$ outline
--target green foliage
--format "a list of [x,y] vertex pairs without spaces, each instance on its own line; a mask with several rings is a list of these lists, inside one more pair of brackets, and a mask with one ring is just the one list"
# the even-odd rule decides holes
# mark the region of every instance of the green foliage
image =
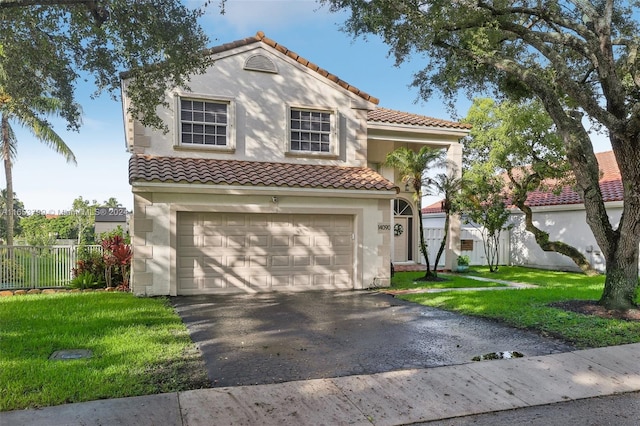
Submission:
[[486,259],[492,271],[497,271],[499,262],[499,239],[501,231],[508,228],[509,212],[506,206],[507,195],[503,193],[502,179],[494,177],[488,177],[471,173],[465,173],[465,183],[463,187],[463,194],[461,198],[461,209],[465,223],[475,226],[481,232]]
[[457,265],[462,266],[467,265],[467,267],[470,263],[470,259],[469,256],[465,255],[460,255],[462,256],[458,256],[457,261]]
[[[0,239],[5,242],[7,238],[7,220],[6,215],[10,209],[7,205],[7,196],[6,189],[3,189],[0,193]],[[20,234],[22,229],[21,226],[21,219],[26,217],[26,211],[23,202],[17,199],[14,192],[13,203],[13,208],[12,208],[14,220],[14,234]]]
[[51,245],[55,242],[56,236],[55,232],[51,229],[49,220],[43,215],[39,213],[35,213],[27,217],[23,218],[21,222],[22,226],[22,235],[26,241],[27,244],[34,246],[46,246]]
[[465,169],[473,169],[480,173],[492,175],[504,173],[516,190],[522,190],[524,194],[537,189],[549,189],[540,187],[545,179],[554,179],[554,188],[566,183],[571,169],[566,157],[565,148],[552,120],[539,101],[505,101],[498,103],[488,98],[475,98],[463,122],[473,125],[469,137],[464,140],[464,157]]
[[89,271],[84,271],[78,275],[73,278],[70,282],[69,286],[74,289],[93,289],[103,287],[104,280],[102,283],[98,276]]
[[76,1],[54,2],[31,2],[13,1],[0,3],[0,85],[6,96],[19,105],[34,107],[32,100],[43,97],[59,98],[61,115],[72,129],[80,127],[81,111],[75,100],[75,86],[79,80],[93,78],[98,93],[107,90],[114,96],[120,89],[120,72],[128,71],[127,93],[134,103],[129,107],[131,113],[142,120],[143,124],[160,128],[161,122],[156,113],[156,107],[164,101],[164,94],[167,89],[186,86],[190,74],[203,72],[210,59],[201,53],[208,40],[197,21],[204,10],[190,10],[181,2],[165,0],[132,3],[114,0],[96,2]]
[[105,272],[107,267],[101,250],[93,248],[81,247],[78,252],[78,259],[76,263],[76,267],[72,269],[72,277],[73,275],[72,285],[74,280],[83,276],[90,275],[99,287],[104,287],[106,284]]
[[129,285],[130,269],[132,257],[132,251],[130,245],[126,243],[122,237],[115,235],[102,240],[101,245],[104,251],[103,258],[106,266],[105,271],[105,275],[108,287],[114,281],[121,290],[129,290]]
[[91,201],[83,199],[80,195],[78,198],[74,199],[70,213],[73,219],[73,224],[75,228],[78,240],[78,244],[92,244],[94,241],[95,210],[98,204],[96,200]]
[[126,233],[119,224],[114,230],[106,232],[99,234],[98,239],[101,241],[107,240],[117,236],[122,238],[125,244],[130,244],[131,239],[129,233]]
[[[435,149],[427,146],[423,146],[416,152],[404,147],[398,148],[387,154],[385,165],[394,168],[396,173],[400,176],[401,181],[411,187],[414,193],[414,199],[416,203],[416,210],[421,213],[422,207],[423,188],[427,183],[426,173],[431,166],[443,165],[445,152],[439,149]],[[424,277],[436,276],[435,265],[432,271],[424,236],[423,221],[419,219],[420,244],[420,248],[427,265],[427,270]]]
[[21,282],[24,277],[24,270],[23,266],[14,259],[8,258],[6,249],[0,253],[0,262],[2,266],[0,269],[0,283],[12,283]]

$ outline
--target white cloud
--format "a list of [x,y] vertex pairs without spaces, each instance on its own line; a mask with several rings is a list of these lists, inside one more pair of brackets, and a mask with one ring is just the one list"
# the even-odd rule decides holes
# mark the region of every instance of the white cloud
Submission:
[[[225,29],[250,36],[259,30],[263,31],[268,35],[270,31],[278,30],[285,26],[290,28],[304,25],[310,22],[317,22],[321,20],[337,21],[336,16],[328,11],[328,7],[322,6],[314,0],[226,0],[224,15],[220,14],[220,10],[216,3],[209,6],[203,21],[206,28],[210,24],[214,25],[212,29],[215,34],[222,34]],[[228,41],[228,37],[223,38]]]

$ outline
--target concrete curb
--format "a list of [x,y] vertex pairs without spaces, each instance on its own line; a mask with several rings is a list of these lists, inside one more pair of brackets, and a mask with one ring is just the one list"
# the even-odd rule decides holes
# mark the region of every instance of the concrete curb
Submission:
[[0,413],[0,425],[102,425],[107,424],[130,425],[272,425],[292,424],[301,425],[336,425],[343,424],[366,425],[400,425],[615,394],[640,391],[640,343],[542,356],[481,362],[427,369],[404,370],[375,374],[282,383],[278,384],[205,389],[174,393],[73,404],[38,409]]

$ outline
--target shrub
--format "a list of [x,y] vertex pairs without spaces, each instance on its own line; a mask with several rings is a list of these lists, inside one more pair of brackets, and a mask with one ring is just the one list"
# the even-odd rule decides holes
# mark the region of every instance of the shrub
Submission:
[[470,260],[469,256],[465,255],[462,255],[458,257],[457,261],[457,265],[462,266],[468,266],[470,262]]
[[80,274],[76,276],[71,280],[70,285],[71,288],[86,289],[104,287],[104,281],[101,281],[98,276],[88,271],[85,271]]
[[117,287],[122,290],[129,290],[129,282],[130,268],[132,256],[132,251],[130,245],[126,243],[124,239],[118,235],[114,235],[102,240],[101,244],[104,250],[103,258],[105,263],[105,274],[108,286],[113,282],[117,283]]
[[102,254],[100,250],[90,250],[86,248],[82,248],[79,252],[79,259],[76,263],[76,267],[72,269],[72,275],[74,279],[79,277],[84,274],[88,273],[94,276],[95,280],[102,286],[104,286],[106,282],[105,277],[105,273],[106,265]]

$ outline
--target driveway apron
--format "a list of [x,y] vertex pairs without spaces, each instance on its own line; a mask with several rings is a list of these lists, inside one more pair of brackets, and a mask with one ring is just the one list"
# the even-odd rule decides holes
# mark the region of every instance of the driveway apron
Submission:
[[359,374],[371,374],[403,369],[422,368],[468,363],[475,356],[502,351],[517,351],[527,356],[566,352],[576,348],[559,341],[542,337],[532,332],[515,329],[493,321],[465,316],[396,299],[389,295],[365,291],[327,292],[314,291],[295,293],[262,293],[250,295],[212,295],[173,297],[172,303],[188,328],[193,340],[202,352],[212,386],[228,386],[265,384],[308,379],[336,377]]

